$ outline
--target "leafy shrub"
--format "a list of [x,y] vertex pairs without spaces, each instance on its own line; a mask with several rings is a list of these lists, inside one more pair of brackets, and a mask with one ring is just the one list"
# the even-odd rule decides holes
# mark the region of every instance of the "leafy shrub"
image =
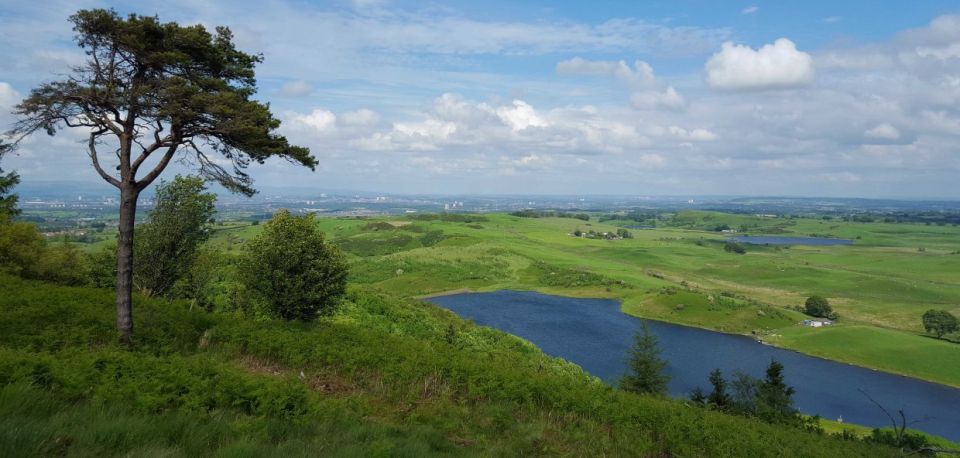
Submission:
[[238,264],[238,273],[241,281],[258,301],[265,306],[265,311],[272,316],[288,320],[312,320],[318,315],[331,313],[346,289],[347,266],[338,248],[325,240],[323,233],[318,230],[312,214],[296,218],[284,210],[279,212],[265,225],[264,230],[244,246],[244,252]]
[[814,295],[806,298],[804,309],[804,313],[811,316],[834,319],[835,315],[828,301],[824,296]]
[[744,245],[736,242],[729,241],[724,244],[724,251],[729,253],[744,254],[746,253],[746,249]]

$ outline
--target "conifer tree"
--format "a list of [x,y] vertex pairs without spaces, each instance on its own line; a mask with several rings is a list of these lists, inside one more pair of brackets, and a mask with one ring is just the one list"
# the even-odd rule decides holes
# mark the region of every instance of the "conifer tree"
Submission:
[[635,335],[635,340],[628,362],[630,372],[620,380],[619,387],[624,390],[639,393],[662,395],[667,394],[667,385],[669,381],[669,376],[663,372],[667,364],[660,356],[660,350],[656,336],[650,330],[646,323],[642,323],[641,327]]

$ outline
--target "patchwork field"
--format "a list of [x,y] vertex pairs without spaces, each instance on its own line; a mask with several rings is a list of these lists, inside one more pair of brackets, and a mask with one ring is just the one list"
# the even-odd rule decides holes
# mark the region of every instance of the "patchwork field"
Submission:
[[[692,211],[679,213],[656,228],[631,230],[633,238],[608,240],[572,237],[574,231],[614,232],[623,221],[598,222],[569,218],[524,218],[506,215],[420,215],[413,218],[386,217],[381,219],[320,218],[320,227],[350,255],[352,281],[408,296],[422,296],[467,288],[475,290],[522,289],[576,296],[619,298],[626,314],[741,334],[754,334],[768,342],[807,353],[960,387],[960,345],[924,336],[920,316],[929,308],[946,309],[960,315],[960,227],[934,225],[849,222],[808,218],[775,218]],[[852,246],[747,246],[746,255],[723,250],[728,234],[713,231],[719,224],[738,230],[738,234],[835,237],[855,240]],[[827,296],[841,318],[832,328],[816,329],[799,326],[805,315],[795,309],[812,293]],[[246,224],[219,226],[212,242],[231,251],[260,229]]]

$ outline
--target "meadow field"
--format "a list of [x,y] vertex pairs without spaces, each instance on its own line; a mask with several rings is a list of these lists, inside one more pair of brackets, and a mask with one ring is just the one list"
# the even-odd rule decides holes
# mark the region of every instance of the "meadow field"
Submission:
[[[924,335],[920,317],[929,308],[945,309],[960,315],[960,227],[918,224],[850,222],[817,218],[782,218],[689,211],[658,222],[658,228],[631,230],[633,238],[613,240],[589,239],[571,236],[575,230],[605,232],[629,223],[568,218],[527,218],[501,214],[479,215],[422,215],[411,217],[358,218],[319,218],[319,226],[350,256],[351,281],[407,297],[417,297],[457,290],[517,289],[584,297],[619,298],[624,312],[641,317],[754,336],[772,344],[823,357],[960,387],[960,345]],[[739,231],[735,234],[834,237],[855,240],[849,246],[748,246],[746,255],[724,251],[724,242],[731,234],[711,230],[721,223]],[[796,309],[812,293],[827,296],[840,318],[833,327],[816,329],[799,325],[806,316]],[[247,222],[218,226],[212,244],[231,252],[260,229]]]

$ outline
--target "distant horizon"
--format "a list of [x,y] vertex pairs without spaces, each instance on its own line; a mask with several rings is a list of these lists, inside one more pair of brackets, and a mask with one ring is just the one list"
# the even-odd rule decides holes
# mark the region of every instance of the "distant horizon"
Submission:
[[[314,189],[303,186],[271,186],[256,187],[258,193],[251,198],[263,197],[267,193],[288,192],[288,194],[278,194],[283,197],[303,197],[305,193],[327,194],[340,196],[361,195],[365,196],[430,197],[458,198],[467,197],[500,198],[548,198],[553,199],[568,198],[572,199],[583,198],[622,198],[642,200],[647,199],[703,199],[726,200],[749,199],[799,199],[806,200],[817,199],[883,201],[960,203],[960,198],[920,197],[880,197],[801,195],[768,195],[704,194],[574,194],[464,193],[394,192],[381,190],[340,189],[326,188]],[[37,188],[55,184],[63,189],[50,193],[59,193],[65,196],[71,194],[71,185],[85,191],[92,191],[83,187],[101,187],[106,195],[117,189],[104,182],[64,181],[43,180],[31,182],[22,182],[12,191],[17,194],[19,189],[26,189],[30,192],[37,192]],[[233,196],[243,200],[244,196],[227,191],[215,183],[210,183],[210,189],[219,196]],[[155,184],[144,191],[145,195],[151,196]]]

